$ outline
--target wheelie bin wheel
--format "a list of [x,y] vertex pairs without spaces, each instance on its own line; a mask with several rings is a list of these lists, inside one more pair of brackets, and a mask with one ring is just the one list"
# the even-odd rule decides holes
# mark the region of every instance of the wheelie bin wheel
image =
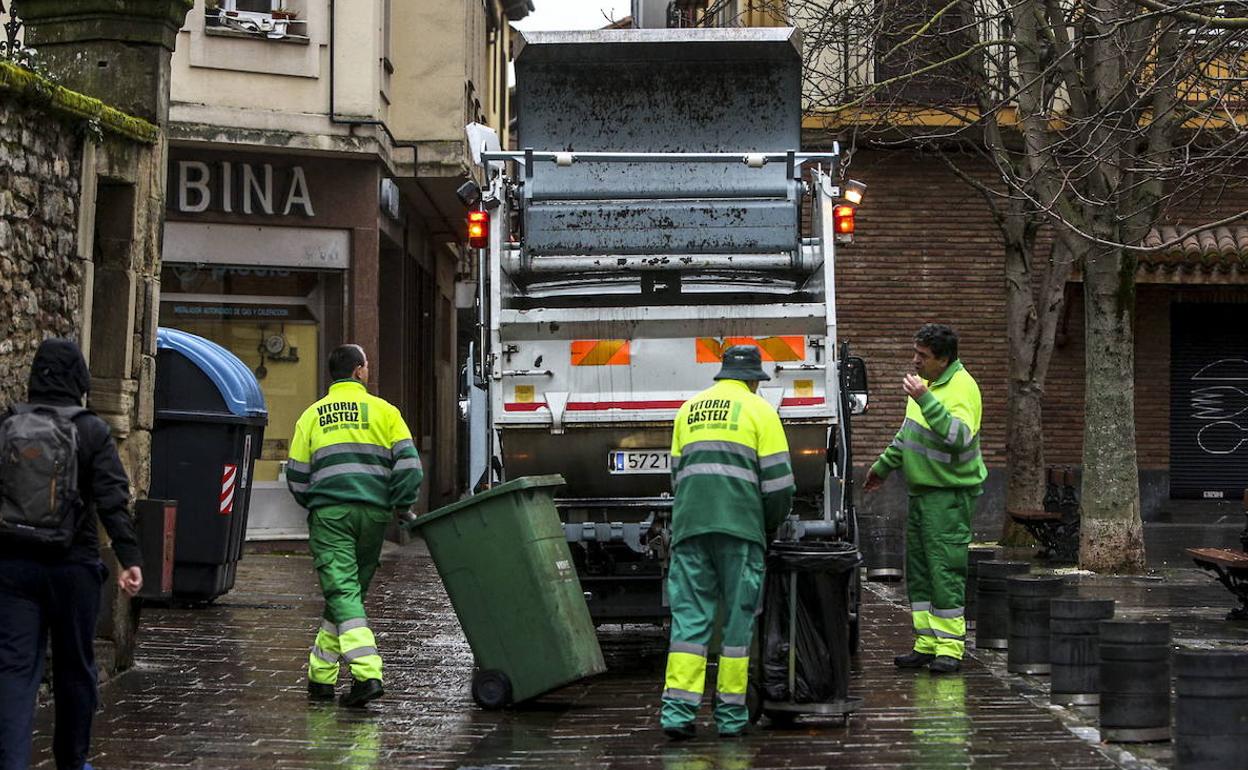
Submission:
[[471,688],[472,699],[482,708],[488,710],[497,710],[505,707],[512,702],[512,685],[510,679],[503,672],[496,670],[475,671]]
[[770,726],[777,729],[793,729],[796,723],[797,715],[795,712],[782,710],[773,710],[769,709],[762,712],[767,716],[770,721]]
[[861,616],[861,580],[859,571],[855,570],[851,585],[850,595],[848,647],[850,655],[856,655],[859,651]]
[[746,704],[750,723],[757,724],[762,715],[762,704],[763,700],[762,685],[752,676],[747,685]]

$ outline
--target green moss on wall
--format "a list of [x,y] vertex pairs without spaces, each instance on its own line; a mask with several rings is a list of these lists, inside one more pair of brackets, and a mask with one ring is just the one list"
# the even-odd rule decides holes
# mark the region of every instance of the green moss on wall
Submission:
[[91,130],[98,130],[115,134],[152,145],[158,140],[160,131],[157,126],[142,119],[126,114],[95,99],[60,86],[43,77],[8,62],[0,61],[0,91],[7,91],[34,103],[45,105],[51,111],[82,122]]

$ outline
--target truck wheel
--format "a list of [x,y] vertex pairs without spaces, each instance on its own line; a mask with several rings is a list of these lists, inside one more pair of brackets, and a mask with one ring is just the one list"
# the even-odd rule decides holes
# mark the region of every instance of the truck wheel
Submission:
[[503,672],[496,670],[485,670],[474,673],[471,689],[472,699],[482,708],[488,710],[496,710],[508,706],[512,701],[512,686],[509,678]]

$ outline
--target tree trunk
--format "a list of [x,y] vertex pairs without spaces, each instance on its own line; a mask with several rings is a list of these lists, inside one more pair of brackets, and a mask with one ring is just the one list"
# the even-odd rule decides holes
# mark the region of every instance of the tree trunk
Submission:
[[1134,406],[1134,347],[1135,259],[1120,249],[1097,247],[1084,262],[1086,399],[1081,498],[1080,567],[1102,573],[1128,573],[1142,571],[1145,561],[1139,493]]
[[[1007,477],[1006,510],[1038,510],[1043,508],[1045,475],[1042,424],[1042,390],[1032,380],[1021,380],[1011,377],[1009,383],[1009,407],[1006,436],[1009,464]],[[1034,541],[1025,528],[1013,521],[1007,513],[1003,520],[1002,545],[1032,545]]]
[[1007,467],[1006,509],[1003,513],[1002,544],[1009,546],[1033,545],[1035,541],[1023,526],[1014,522],[1008,511],[1042,509],[1044,489],[1044,454],[1042,424],[1042,386],[1036,379],[1036,348],[1040,330],[1031,269],[1035,245],[1035,226],[1029,226],[1026,216],[1012,211],[999,222],[1005,239],[1008,349],[1008,392],[1006,428]]

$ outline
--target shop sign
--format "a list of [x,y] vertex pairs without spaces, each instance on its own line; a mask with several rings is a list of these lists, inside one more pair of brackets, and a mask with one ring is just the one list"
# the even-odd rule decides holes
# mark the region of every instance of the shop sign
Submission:
[[302,165],[276,166],[270,163],[256,164],[224,161],[210,164],[202,161],[176,160],[175,209],[182,213],[201,213],[211,209],[227,213],[238,213],[250,215],[285,216],[299,214],[314,218],[315,214],[306,174]]
[[314,319],[306,306],[290,305],[266,305],[231,303],[225,302],[219,303],[177,302],[166,308],[166,312],[171,310],[174,317],[182,319],[226,320],[230,319],[241,320],[281,321],[309,321]]

